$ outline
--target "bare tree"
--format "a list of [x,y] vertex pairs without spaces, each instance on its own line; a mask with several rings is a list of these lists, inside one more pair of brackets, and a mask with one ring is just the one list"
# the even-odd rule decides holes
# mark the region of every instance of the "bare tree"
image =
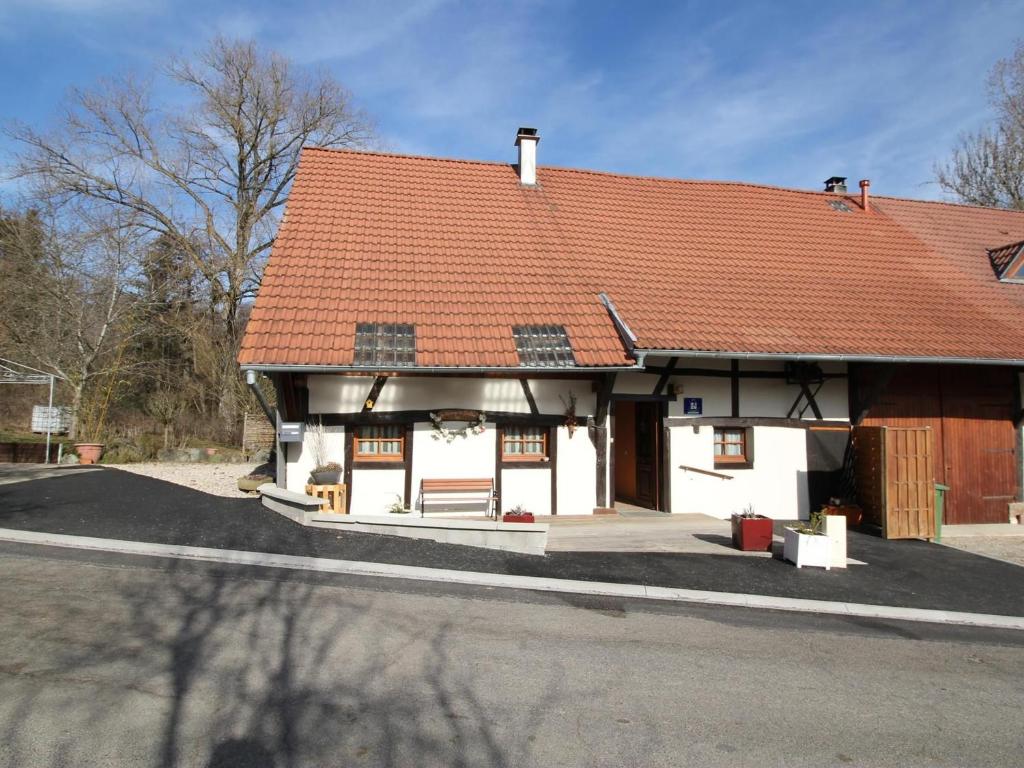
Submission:
[[[138,268],[138,229],[122,214],[108,221],[97,221],[82,211],[66,217],[32,211],[17,219],[9,219],[0,238],[5,277],[1,291],[5,309],[0,315],[6,345],[14,354],[62,377],[70,389],[73,418],[72,437],[81,437],[81,431],[98,432],[110,396],[87,401],[91,385],[104,376],[111,377],[128,367],[123,350],[140,328],[133,318],[140,305],[128,292]],[[60,221],[76,223],[74,228],[60,225]]]
[[1024,210],[1024,42],[1020,42],[1011,56],[997,62],[990,74],[988,82],[989,99],[997,114],[994,124],[961,136],[949,160],[935,169],[937,180],[943,189],[954,194],[962,201],[973,204]]
[[53,133],[43,133],[21,125],[10,131],[22,147],[16,174],[34,181],[39,192],[51,199],[84,198],[95,204],[131,213],[141,228],[176,243],[205,279],[210,304],[220,323],[217,355],[221,388],[221,415],[229,425],[237,421],[238,381],[235,359],[242,329],[238,314],[243,302],[255,294],[280,214],[296,172],[301,148],[305,145],[339,147],[364,145],[373,133],[366,118],[353,106],[348,92],[326,74],[308,75],[295,71],[284,57],[258,51],[253,43],[216,38],[193,60],[172,60],[161,74],[184,92],[188,107],[155,104],[151,87],[130,79],[104,82],[94,91],[75,91],[65,117]]

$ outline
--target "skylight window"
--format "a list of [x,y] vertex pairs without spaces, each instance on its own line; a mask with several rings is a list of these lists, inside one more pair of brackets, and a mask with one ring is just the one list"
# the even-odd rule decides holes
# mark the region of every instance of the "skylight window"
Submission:
[[358,366],[378,367],[405,366],[415,366],[416,341],[414,324],[366,323],[357,323],[356,328],[354,364]]
[[520,365],[535,367],[564,367],[577,365],[564,325],[520,325],[512,328]]
[[832,200],[828,203],[834,210],[847,213],[851,212],[851,208],[842,200]]

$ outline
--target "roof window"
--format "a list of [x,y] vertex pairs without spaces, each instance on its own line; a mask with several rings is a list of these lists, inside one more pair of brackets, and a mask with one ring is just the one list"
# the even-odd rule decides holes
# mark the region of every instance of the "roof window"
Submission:
[[408,366],[415,365],[416,341],[415,326],[411,324],[371,323],[358,323],[356,327],[354,365],[373,367]]
[[841,212],[847,213],[851,212],[851,208],[842,200],[830,200],[829,205],[835,210]]
[[517,352],[522,366],[541,367],[564,367],[577,365],[564,325],[519,325],[512,328]]
[[1024,283],[1024,240],[997,248],[989,250],[989,256],[993,269],[1000,281],[1007,282]]

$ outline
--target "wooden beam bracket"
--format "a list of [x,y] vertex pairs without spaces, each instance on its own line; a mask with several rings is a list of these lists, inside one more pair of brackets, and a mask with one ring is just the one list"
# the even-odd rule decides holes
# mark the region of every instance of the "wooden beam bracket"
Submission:
[[388,379],[387,376],[382,375],[376,377],[362,408],[362,413],[366,413],[372,410],[378,399],[380,394]]
[[520,378],[520,383],[525,397],[527,401],[532,415],[539,415],[539,410],[537,404],[530,387],[528,379],[524,378]]

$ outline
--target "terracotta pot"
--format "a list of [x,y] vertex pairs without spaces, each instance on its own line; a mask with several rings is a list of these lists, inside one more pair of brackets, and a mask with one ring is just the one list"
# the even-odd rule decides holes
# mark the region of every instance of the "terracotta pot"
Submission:
[[841,505],[824,505],[823,510],[825,515],[846,516],[846,527],[856,527],[862,524],[864,515],[862,509],[858,505],[852,504],[845,504]]
[[98,462],[103,452],[104,444],[100,443],[75,443],[74,447],[81,464],[94,464]]

